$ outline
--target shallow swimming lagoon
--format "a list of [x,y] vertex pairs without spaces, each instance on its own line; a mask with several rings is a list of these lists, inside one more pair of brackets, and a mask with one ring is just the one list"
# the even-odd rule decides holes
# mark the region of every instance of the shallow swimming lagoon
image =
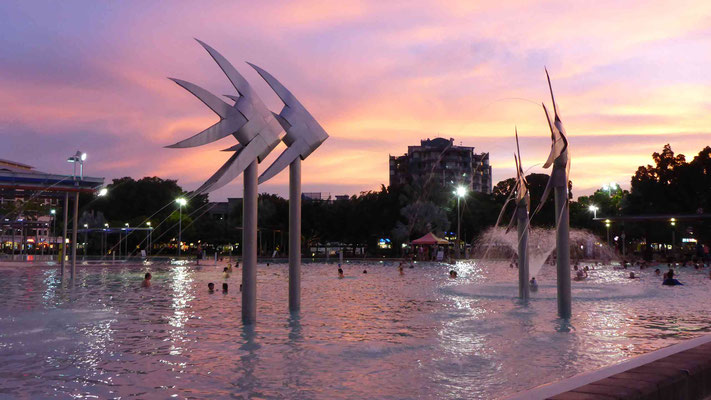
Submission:
[[[346,279],[336,279],[336,265],[304,264],[302,314],[292,318],[287,311],[287,265],[258,266],[258,323],[254,329],[245,329],[240,322],[240,269],[227,280],[222,278],[222,266],[116,265],[79,267],[76,284],[61,283],[57,267],[0,267],[0,399],[29,398],[296,398],[313,399],[356,398],[420,398],[425,399],[494,398],[607,365],[711,331],[707,308],[711,286],[707,270],[676,269],[684,287],[662,287],[652,268],[640,272],[641,279],[626,279],[628,272],[598,265],[586,282],[573,282],[573,320],[569,325],[556,318],[554,267],[545,266],[538,277],[540,288],[527,307],[516,301],[516,272],[505,263],[458,263],[459,279],[448,279],[449,265],[418,264],[400,277],[396,264],[345,264]],[[151,289],[140,288],[143,273],[148,270],[154,275]],[[216,282],[217,293],[208,293],[207,282]],[[226,295],[219,290],[225,280],[231,288]]]

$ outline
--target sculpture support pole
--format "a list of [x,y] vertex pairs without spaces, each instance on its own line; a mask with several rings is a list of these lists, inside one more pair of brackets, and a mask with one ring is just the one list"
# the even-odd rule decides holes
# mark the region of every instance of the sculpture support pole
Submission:
[[69,197],[68,192],[65,192],[64,200],[63,221],[63,231],[62,242],[60,246],[61,252],[61,275],[63,279],[65,272],[65,261],[67,254],[66,238],[67,238],[68,215],[69,201]]
[[519,298],[525,301],[529,300],[529,268],[528,245],[528,213],[525,201],[517,207],[517,215],[518,247],[519,284]]
[[555,214],[557,229],[556,238],[557,272],[557,292],[558,314],[560,318],[567,319],[571,318],[572,314],[571,305],[571,287],[570,264],[569,235],[569,215],[568,190],[567,185],[557,185],[554,187],[555,201]]
[[289,176],[289,309],[292,313],[300,311],[301,277],[301,158],[297,157],[290,165]]
[[72,282],[75,278],[76,266],[77,240],[78,223],[79,201],[79,194],[78,190],[75,194],[74,202],[73,219],[72,244],[71,242],[72,249],[71,268],[71,278]]
[[243,177],[244,181],[243,218],[243,241],[242,256],[243,260],[242,281],[242,319],[244,325],[254,324],[256,321],[256,307],[257,245],[257,213],[258,191],[257,185],[258,173],[257,161],[255,160],[244,170]]

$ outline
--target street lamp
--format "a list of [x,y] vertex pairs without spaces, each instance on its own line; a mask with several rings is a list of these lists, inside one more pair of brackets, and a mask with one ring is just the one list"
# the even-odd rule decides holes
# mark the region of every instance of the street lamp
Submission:
[[460,205],[460,201],[462,197],[466,196],[467,192],[466,187],[460,185],[455,189],[454,193],[457,197],[457,234],[455,250],[455,257],[458,258],[460,257],[460,232],[461,224]]
[[179,208],[179,227],[178,248],[178,256],[179,258],[181,254],[182,232],[182,207],[186,205],[187,204],[187,200],[185,198],[181,197],[176,199],[177,204],[178,202]]
[[671,218],[670,220],[670,224],[672,228],[672,250],[673,250],[675,243],[675,230],[676,220],[675,218]]
[[150,255],[152,245],[151,241],[152,237],[152,228],[151,223],[149,220],[147,223],[148,228],[147,237],[147,254]]
[[56,242],[56,209],[51,209],[50,212],[52,220],[52,232],[53,240],[52,239],[53,246],[51,247],[55,248]]
[[588,207],[589,211],[590,211],[594,213],[594,219],[596,219],[596,213],[599,208],[599,207],[595,205],[591,205]]
[[88,232],[88,224],[84,224],[85,231],[84,250],[84,259],[86,259],[87,253]]
[[610,229],[611,221],[608,219],[605,220],[605,225],[607,229],[607,243],[609,247],[610,245]]
[[106,256],[107,237],[109,225],[110,224],[106,223],[104,225],[104,232],[102,244],[102,259],[105,254]]
[[108,193],[108,189],[104,187],[99,190],[98,195],[99,197],[103,197],[107,195]]
[[87,154],[80,151],[77,151],[75,154],[67,159],[67,162],[70,162],[74,164],[73,178],[76,178],[76,164],[79,163],[80,165],[80,179],[84,180],[83,179],[83,163],[86,159],[87,158]]
[[129,253],[128,252],[128,241],[129,227],[129,223],[125,223],[125,228],[126,232],[125,237],[125,255],[128,260]]

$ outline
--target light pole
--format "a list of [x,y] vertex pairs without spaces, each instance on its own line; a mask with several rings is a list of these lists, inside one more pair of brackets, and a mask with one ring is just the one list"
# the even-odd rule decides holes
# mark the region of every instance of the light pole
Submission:
[[182,206],[186,205],[187,204],[187,200],[185,198],[181,197],[175,200],[178,203],[179,207],[179,226],[178,247],[178,257],[182,256],[181,255],[182,232]]
[[605,220],[605,224],[607,231],[607,243],[609,247],[610,245],[610,229],[611,221],[608,219]]
[[102,246],[102,257],[106,255],[106,247],[108,243],[107,237],[109,225],[110,224],[106,223],[104,225],[104,232]]
[[675,243],[675,230],[676,220],[675,218],[671,218],[670,220],[670,224],[672,228],[672,250],[674,249]]
[[460,201],[462,197],[466,196],[467,192],[466,187],[459,185],[453,193],[457,196],[457,234],[455,250],[455,256],[457,259],[460,258],[461,251],[460,246],[461,218],[460,211]]
[[87,254],[88,233],[88,224],[84,224],[85,233],[84,242],[84,260],[86,260]]
[[56,242],[56,209],[51,209],[50,212],[52,220],[52,234],[53,240],[52,239],[53,246],[51,247],[55,248]]
[[147,223],[148,228],[147,235],[147,255],[150,255],[152,245],[151,240],[152,228],[151,223],[149,220]]
[[129,256],[128,249],[128,241],[129,227],[129,223],[125,223],[125,229],[126,233],[124,237],[125,239],[125,254],[127,260]]
[[589,211],[593,212],[594,216],[594,219],[596,219],[596,213],[599,208],[598,206],[594,205],[590,205],[588,208]]

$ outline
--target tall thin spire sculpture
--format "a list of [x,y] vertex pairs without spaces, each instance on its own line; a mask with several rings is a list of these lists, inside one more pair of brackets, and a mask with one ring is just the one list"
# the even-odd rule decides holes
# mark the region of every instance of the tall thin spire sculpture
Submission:
[[263,183],[272,178],[288,166],[290,170],[289,180],[289,308],[293,313],[300,310],[301,241],[301,161],[305,159],[328,138],[328,134],[298,100],[273,76],[261,68],[249,63],[277,94],[284,104],[283,108],[280,113],[274,115],[286,132],[283,140],[287,147],[259,178],[259,184]]
[[220,117],[220,121],[203,131],[187,139],[167,147],[174,148],[185,148],[198,146],[213,142],[232,134],[240,143],[227,150],[235,152],[224,165],[198,189],[194,193],[206,193],[219,189],[243,173],[244,184],[243,215],[243,232],[242,255],[243,259],[242,282],[242,319],[244,324],[253,324],[256,320],[256,275],[257,253],[257,167],[257,163],[262,161],[279,143],[282,127],[249,84],[225,58],[210,46],[198,40],[201,45],[205,48],[225,74],[240,96],[229,96],[235,101],[235,105],[230,105],[206,90],[189,82],[176,79],[171,79],[198,98]]
[[512,227],[515,221],[517,226],[518,240],[519,291],[519,298],[525,301],[529,299],[529,268],[528,245],[530,199],[528,186],[522,166],[518,135],[516,128],[515,133],[517,153],[514,154],[517,175],[515,189],[515,208],[514,213],[507,229],[507,233]]
[[555,101],[548,71],[546,69],[546,74],[553,105],[554,117],[552,121],[544,103],[543,108],[550,128],[552,144],[549,156],[543,167],[547,168],[552,166],[552,171],[540,202],[534,214],[538,212],[553,189],[555,200],[556,241],[557,291],[558,314],[560,318],[568,319],[572,316],[569,235],[569,195],[568,190],[570,163],[566,133],[559,116],[559,110]]

